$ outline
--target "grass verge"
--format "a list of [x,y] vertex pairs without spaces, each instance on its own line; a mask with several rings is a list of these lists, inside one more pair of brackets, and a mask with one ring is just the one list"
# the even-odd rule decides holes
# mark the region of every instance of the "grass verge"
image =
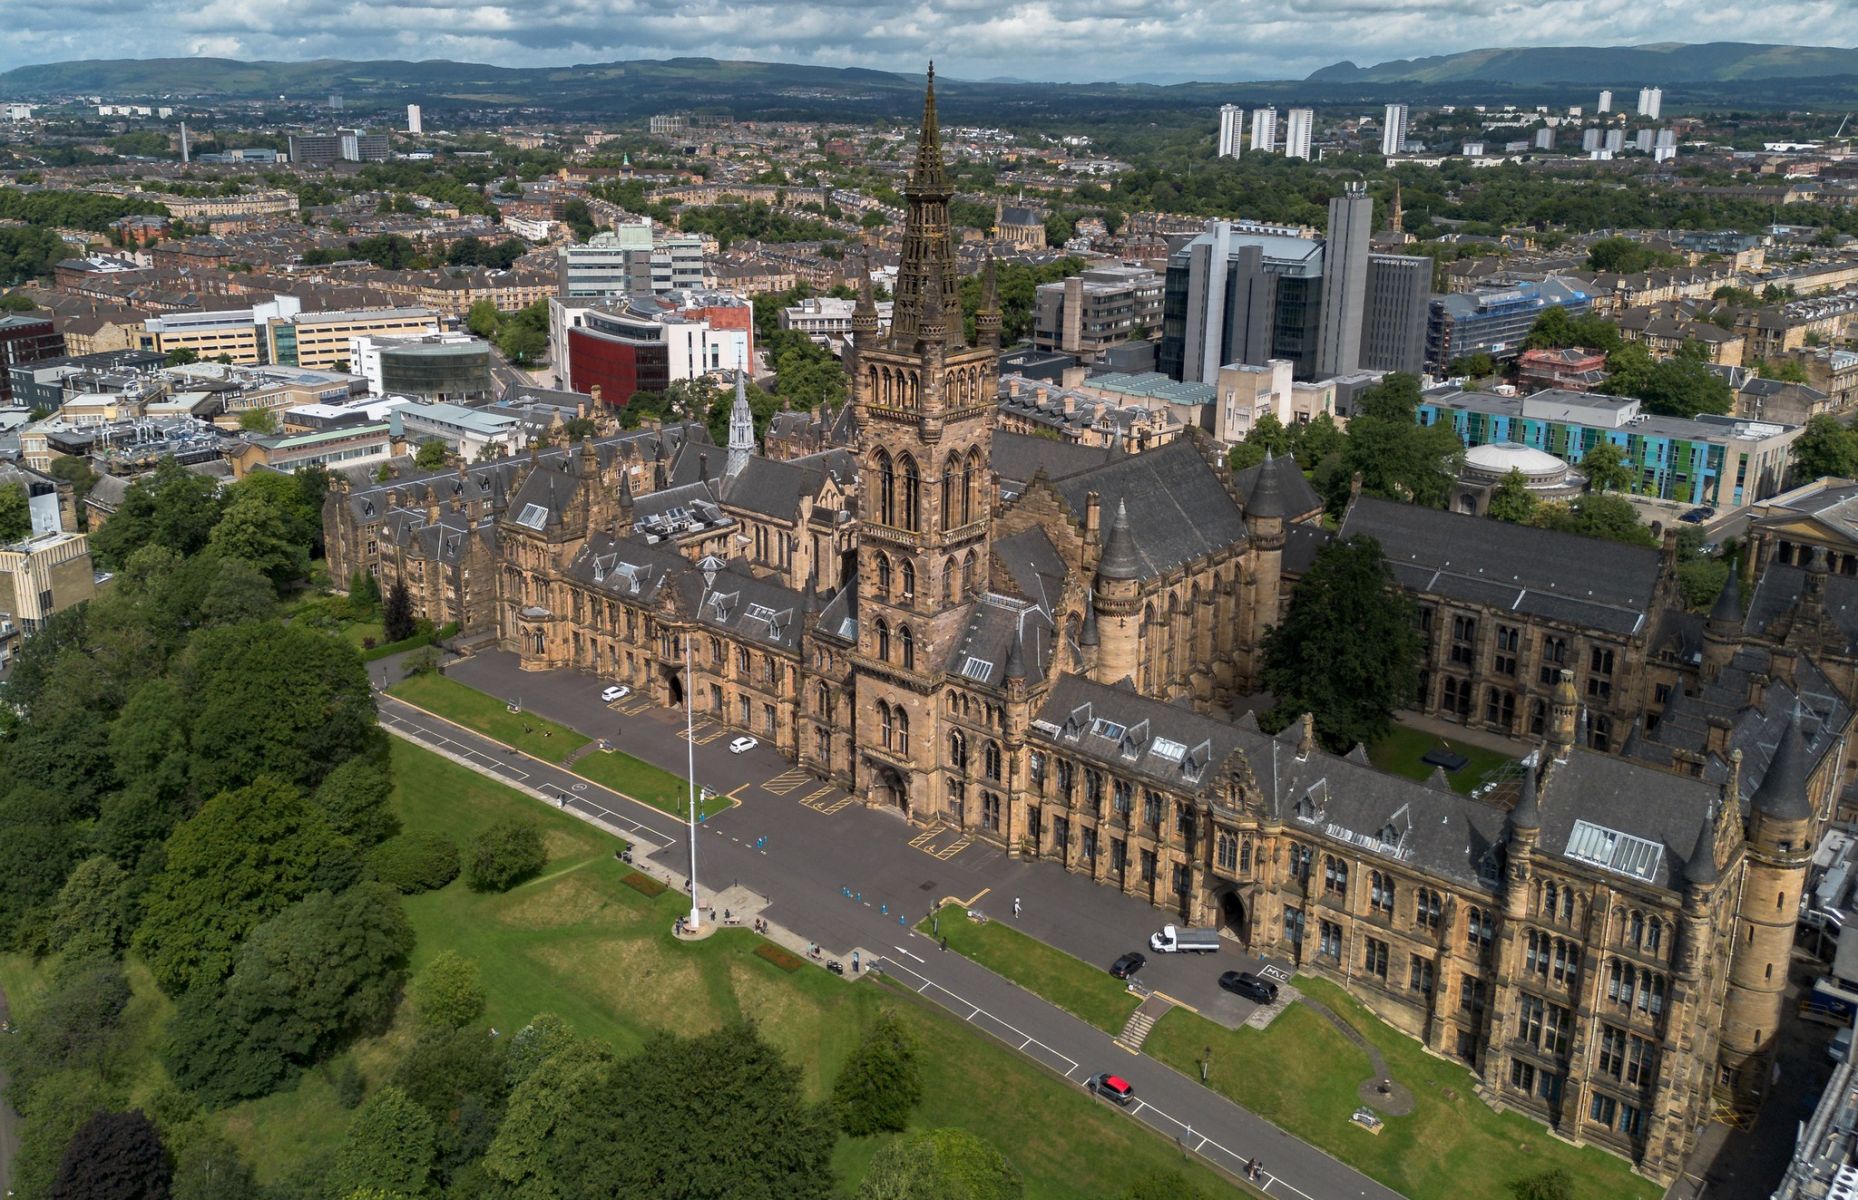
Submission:
[[[576,774],[668,813],[683,816],[688,813],[688,787],[684,779],[624,752],[594,750],[578,758],[570,768]],[[700,802],[700,820],[726,810],[733,804],[726,796],[709,795]]]
[[1462,756],[1468,760],[1465,766],[1447,775],[1447,780],[1455,791],[1466,794],[1483,781],[1488,773],[1513,761],[1508,756],[1474,744],[1440,737],[1424,731],[1397,725],[1395,730],[1369,747],[1369,759],[1376,768],[1416,780],[1428,779],[1437,768],[1422,761],[1424,755],[1433,749],[1444,749]]
[[1303,977],[1297,986],[1341,1017],[1382,1053],[1393,1077],[1413,1092],[1416,1108],[1410,1116],[1387,1118],[1380,1135],[1372,1135],[1348,1119],[1360,1102],[1356,1088],[1372,1074],[1367,1055],[1320,1014],[1301,1004],[1293,1005],[1266,1030],[1230,1030],[1180,1008],[1165,1014],[1144,1043],[1144,1053],[1196,1079],[1205,1048],[1212,1049],[1212,1088],[1413,1200],[1512,1200],[1511,1183],[1559,1167],[1570,1172],[1574,1197],[1613,1200],[1656,1200],[1663,1189],[1630,1173],[1625,1161],[1591,1148],[1577,1148],[1554,1138],[1545,1127],[1518,1113],[1496,1113],[1475,1095],[1476,1078],[1463,1066],[1427,1054],[1417,1042],[1392,1029],[1331,983]]
[[[1111,1035],[1119,1033],[1141,1001],[1127,991],[1126,985],[1108,975],[1106,967],[1093,966],[995,920],[982,924],[968,920],[961,905],[946,905],[938,912],[940,935],[946,937],[950,948]],[[916,927],[927,935],[933,927],[927,919]]]
[[558,763],[591,739],[567,727],[526,712],[512,713],[503,701],[433,672],[407,678],[389,689],[390,694],[426,710],[547,762]]

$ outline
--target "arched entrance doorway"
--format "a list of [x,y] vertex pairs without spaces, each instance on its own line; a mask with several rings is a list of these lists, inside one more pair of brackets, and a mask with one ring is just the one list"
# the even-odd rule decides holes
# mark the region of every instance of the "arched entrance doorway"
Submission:
[[1236,888],[1227,886],[1216,895],[1213,916],[1221,931],[1244,942],[1248,941],[1249,933],[1246,907]]
[[884,764],[875,764],[872,779],[872,795],[881,807],[892,809],[908,819],[911,814],[909,790],[907,782],[896,769]]
[[672,707],[681,707],[685,702],[686,695],[683,681],[680,672],[667,667],[664,671],[669,702]]

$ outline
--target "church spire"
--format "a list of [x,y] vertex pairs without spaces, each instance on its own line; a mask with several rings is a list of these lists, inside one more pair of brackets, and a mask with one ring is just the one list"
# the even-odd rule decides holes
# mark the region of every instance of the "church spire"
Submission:
[[[914,166],[903,190],[908,205],[903,235],[892,316],[890,344],[896,351],[911,352],[918,346],[920,325],[925,312],[926,288],[933,284],[941,289],[941,304],[946,314],[960,312],[958,268],[947,210],[953,191],[943,163],[931,65],[925,97],[924,114]],[[951,320],[939,341],[948,345],[958,338],[959,324]]]
[[745,391],[746,369],[738,369],[736,380],[736,390],[729,423],[728,457],[726,475],[732,476],[740,472],[754,452],[755,446],[754,421]]

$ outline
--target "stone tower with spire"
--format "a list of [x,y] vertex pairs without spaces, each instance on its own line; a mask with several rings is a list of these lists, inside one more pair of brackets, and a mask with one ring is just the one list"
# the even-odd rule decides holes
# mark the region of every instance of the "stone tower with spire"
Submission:
[[1751,1096],[1766,1090],[1769,1065],[1777,1042],[1801,897],[1814,848],[1814,809],[1808,793],[1809,763],[1801,717],[1797,713],[1788,720],[1760,784],[1749,800],[1745,863],[1721,1026],[1720,1061],[1739,1096]]
[[729,422],[727,475],[732,477],[741,471],[755,451],[756,444],[753,414],[746,396],[746,369],[738,369],[735,384],[735,395]]
[[[855,766],[855,782],[871,799],[920,814],[936,810],[932,777],[913,763],[934,761],[934,754],[910,754],[908,746],[936,746],[936,692],[950,654],[966,623],[967,605],[987,588],[993,494],[990,461],[997,392],[998,322],[979,321],[983,344],[971,347],[964,341],[957,258],[948,215],[953,189],[943,163],[931,65],[916,156],[904,192],[907,210],[889,334],[877,336],[874,307],[861,296],[855,327],[851,398],[861,461],[858,593],[859,721],[877,718],[880,729],[859,732],[863,758]],[[889,715],[888,745],[882,724]]]

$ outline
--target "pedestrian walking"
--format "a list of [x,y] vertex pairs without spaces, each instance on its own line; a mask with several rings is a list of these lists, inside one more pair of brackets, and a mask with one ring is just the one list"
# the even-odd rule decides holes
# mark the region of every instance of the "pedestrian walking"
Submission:
[[1254,1157],[1249,1159],[1246,1165],[1246,1176],[1248,1180],[1256,1180],[1258,1169],[1258,1160]]
[[945,935],[940,938],[940,947],[943,952],[946,952],[948,948],[948,940]]
[[856,974],[859,970],[860,957],[858,951],[854,950],[851,956],[851,961],[853,973]]
[[1021,903],[1020,898],[1015,897],[1013,901],[1013,915],[1016,920],[1020,916],[1021,908]]

